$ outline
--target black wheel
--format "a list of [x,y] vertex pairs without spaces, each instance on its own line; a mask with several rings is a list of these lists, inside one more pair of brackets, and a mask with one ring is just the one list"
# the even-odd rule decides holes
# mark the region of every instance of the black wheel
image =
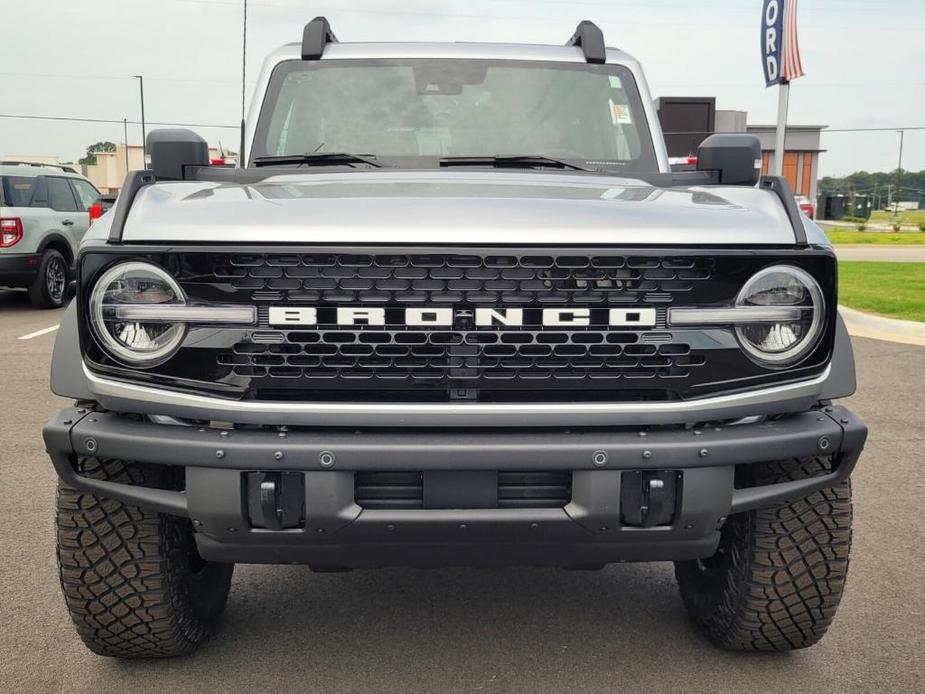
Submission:
[[48,249],[43,253],[39,267],[38,275],[29,289],[29,299],[36,308],[58,308],[64,304],[67,293],[69,274],[67,262],[59,251],[52,249]]
[[[818,491],[798,500],[731,516],[724,527],[717,553],[707,560],[676,563],[675,567],[682,600],[701,632],[717,645],[730,650],[747,651],[784,651],[812,646],[822,638],[832,621],[843,592],[848,568],[852,515],[850,482],[846,481],[838,486]],[[737,482],[751,485],[770,484],[823,475],[831,470],[831,461],[825,458],[810,458],[743,467],[745,480],[737,478]]]
[[[96,496],[59,484],[56,517],[58,563],[65,602],[78,632],[88,648],[99,655],[127,658],[160,658],[192,653],[205,639],[225,606],[234,565],[206,562],[198,554],[189,520],[160,514]],[[170,489],[169,469],[158,466],[142,466],[118,460],[90,459],[81,460],[82,474],[108,480]]]

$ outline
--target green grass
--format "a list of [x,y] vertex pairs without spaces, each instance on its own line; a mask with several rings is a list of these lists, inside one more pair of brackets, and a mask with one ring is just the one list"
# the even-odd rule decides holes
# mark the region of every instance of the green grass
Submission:
[[[925,222],[925,210],[900,211],[900,220],[902,224],[917,226],[921,223]],[[871,213],[870,221],[873,222],[892,224],[893,220],[893,211],[876,210]]]
[[925,244],[925,232],[890,232],[868,231],[861,232],[850,230],[831,228],[826,228],[826,234],[834,245],[864,244],[891,245],[914,245]]
[[839,263],[839,302],[857,310],[903,320],[925,321],[925,263],[864,262],[846,261]]

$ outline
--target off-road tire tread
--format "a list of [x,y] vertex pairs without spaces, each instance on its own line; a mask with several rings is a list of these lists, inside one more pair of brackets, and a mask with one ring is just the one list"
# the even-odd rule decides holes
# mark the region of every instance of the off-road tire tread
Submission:
[[[188,548],[192,540],[185,519],[164,515],[74,489],[59,482],[57,496],[56,530],[60,579],[68,611],[84,643],[96,654],[125,658],[152,658],[182,655],[195,650],[208,635],[210,623],[224,607],[232,566],[213,565],[209,587],[208,604],[204,609],[190,589]],[[160,466],[146,466],[115,460],[88,458],[80,461],[82,475],[112,481],[159,487],[165,486],[164,471]]]
[[[708,583],[695,562],[678,562],[675,567],[682,598],[700,630],[713,642],[726,649],[742,651],[784,651],[808,647],[820,641],[832,622],[843,592],[848,571],[852,513],[850,480],[819,491],[797,500],[731,516],[723,532],[731,534],[728,545],[729,560],[725,571]],[[752,484],[770,484],[824,475],[832,470],[830,458],[806,458],[751,466]]]

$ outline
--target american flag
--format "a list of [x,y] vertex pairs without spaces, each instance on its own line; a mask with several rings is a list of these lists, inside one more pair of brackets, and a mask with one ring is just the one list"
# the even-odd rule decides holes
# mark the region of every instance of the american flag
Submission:
[[785,81],[790,81],[804,75],[800,54],[797,27],[797,16],[798,0],[786,0],[784,7],[783,30],[783,48],[781,78]]

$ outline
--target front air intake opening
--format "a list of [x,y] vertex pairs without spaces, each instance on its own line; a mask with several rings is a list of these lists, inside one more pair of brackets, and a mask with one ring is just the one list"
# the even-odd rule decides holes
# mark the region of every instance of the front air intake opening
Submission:
[[513,509],[562,508],[572,500],[572,473],[567,471],[378,471],[355,473],[355,501],[361,508],[375,510],[508,508]]

